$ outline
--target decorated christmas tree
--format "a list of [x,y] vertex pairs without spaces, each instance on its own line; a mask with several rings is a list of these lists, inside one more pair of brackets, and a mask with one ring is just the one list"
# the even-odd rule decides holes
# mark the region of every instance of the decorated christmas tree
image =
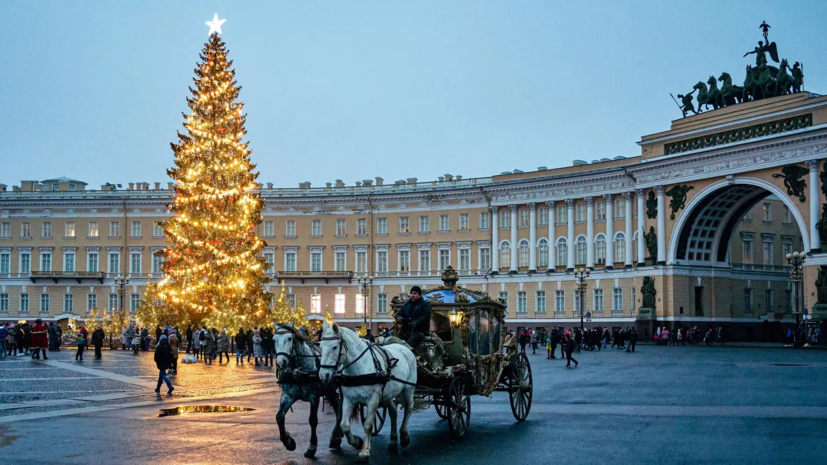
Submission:
[[246,133],[244,126],[246,117],[242,112],[243,105],[237,99],[240,89],[236,84],[225,44],[217,33],[212,33],[201,54],[201,61],[195,71],[195,88],[190,88],[192,96],[187,99],[191,114],[184,114],[187,134],[178,134],[179,142],[172,144],[176,166],[167,172],[175,182],[175,198],[170,210],[176,215],[163,224],[169,246],[163,251],[163,271],[166,278],[156,285],[149,285],[138,316],[142,322],[166,324],[203,324],[217,328],[238,328],[271,323],[271,296],[263,287],[270,280],[264,275],[268,264],[259,254],[265,243],[256,236],[254,227],[261,222],[262,204],[256,191],[258,174],[250,160],[251,151],[242,139]]

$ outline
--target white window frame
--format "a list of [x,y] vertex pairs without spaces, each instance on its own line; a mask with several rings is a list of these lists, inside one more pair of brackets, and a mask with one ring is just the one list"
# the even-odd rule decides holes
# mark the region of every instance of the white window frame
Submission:
[[321,295],[319,294],[311,294],[311,303],[310,312],[314,314],[320,314],[321,312]]
[[535,292],[535,313],[546,313],[546,294],[544,290],[539,290]]
[[294,220],[287,220],[285,224],[285,234],[286,238],[295,238],[296,236],[296,221]]
[[311,222],[311,237],[323,237],[322,234],[322,220],[320,219],[313,219]]
[[130,237],[133,238],[141,238],[142,236],[142,222],[140,221],[132,221],[131,224],[131,232]]
[[344,314],[346,307],[346,294],[334,294],[334,314]]
[[460,214],[459,217],[459,231],[469,231],[470,229],[470,224],[469,215],[467,214]]
[[265,220],[263,223],[263,237],[266,238],[273,238],[274,236],[274,221],[270,220]]
[[69,222],[65,222],[65,228],[64,237],[69,238],[75,238],[76,236],[76,223],[73,221]]

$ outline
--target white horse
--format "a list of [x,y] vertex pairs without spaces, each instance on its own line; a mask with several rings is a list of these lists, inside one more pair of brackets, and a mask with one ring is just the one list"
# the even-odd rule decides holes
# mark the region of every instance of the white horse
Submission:
[[[417,378],[417,368],[415,356],[405,345],[393,344],[379,347],[370,345],[351,330],[325,323],[320,343],[322,352],[319,377],[325,383],[336,381],[342,383],[343,403],[341,421],[341,428],[347,439],[349,444],[360,450],[359,459],[367,462],[370,456],[370,443],[375,414],[380,404],[386,406],[391,422],[391,430],[388,451],[392,453],[398,453],[397,436],[397,424],[398,402],[404,408],[404,416],[399,432],[402,447],[407,447],[410,442],[408,426],[409,419],[414,407],[414,391]],[[365,440],[351,433],[350,422],[357,414],[356,407],[360,404],[367,406],[364,423]],[[380,366],[380,370],[391,377],[382,382],[372,378],[377,372],[376,364]],[[389,369],[386,356],[395,361]]]

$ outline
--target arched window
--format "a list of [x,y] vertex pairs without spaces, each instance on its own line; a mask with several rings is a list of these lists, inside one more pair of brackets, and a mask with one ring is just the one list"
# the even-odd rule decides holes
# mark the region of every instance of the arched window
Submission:
[[545,239],[540,239],[537,244],[537,262],[538,268],[547,268],[549,260],[549,254],[548,241]]
[[524,239],[519,242],[518,251],[518,267],[523,268],[527,268],[529,265],[529,259],[530,251],[529,242]]
[[583,236],[581,236],[576,239],[576,265],[581,266],[585,266],[587,257],[587,239]]
[[595,238],[594,246],[595,260],[596,263],[606,265],[606,254],[607,250],[606,237],[602,234],[598,234]]
[[558,266],[567,267],[568,265],[568,247],[566,238],[561,237],[557,241],[556,247],[557,257],[556,263]]
[[511,247],[509,241],[502,241],[500,244],[500,262],[499,264],[501,268],[511,268]]
[[614,262],[625,262],[626,256],[625,233],[620,232],[615,234],[614,241]]

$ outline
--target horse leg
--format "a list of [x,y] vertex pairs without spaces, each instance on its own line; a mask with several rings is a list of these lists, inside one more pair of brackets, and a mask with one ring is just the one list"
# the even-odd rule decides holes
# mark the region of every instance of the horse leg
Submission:
[[401,446],[404,448],[408,446],[410,442],[410,438],[408,426],[409,419],[413,411],[414,405],[414,386],[406,386],[403,392],[403,404],[404,412],[403,419],[400,430],[400,438]]
[[295,401],[297,400],[297,396],[291,395],[295,389],[291,387],[282,391],[280,402],[280,407],[276,417],[279,430],[279,436],[282,443],[283,443],[287,450],[292,451],[296,449],[296,445],[295,441],[286,430],[285,425],[285,417],[287,412]]
[[363,461],[369,461],[372,432],[374,425],[376,412],[381,401],[381,392],[377,392],[371,399],[366,407],[365,419],[363,425],[365,436],[364,446],[359,455],[359,459]]
[[310,401],[310,411],[309,424],[311,428],[311,433],[310,444],[303,457],[310,458],[314,457],[317,450],[317,446],[318,440],[316,432],[318,421],[318,412],[320,396],[317,392],[312,392],[309,397]]
[[388,415],[390,418],[390,427],[391,425],[390,433],[390,438],[388,446],[388,452],[395,454],[399,452],[398,443],[397,422],[398,408],[396,399],[393,399],[390,406],[388,408]]
[[328,397],[328,401],[336,416],[335,425],[331,435],[329,446],[330,449],[338,449],[340,448],[343,435],[340,423],[342,419],[342,406],[335,391],[333,391]]
[[356,415],[356,409],[357,405],[351,402],[351,400],[346,396],[344,396],[341,421],[341,429],[349,444],[360,451],[364,443],[363,439],[357,436],[354,436],[351,431],[351,427],[350,423],[352,418]]

